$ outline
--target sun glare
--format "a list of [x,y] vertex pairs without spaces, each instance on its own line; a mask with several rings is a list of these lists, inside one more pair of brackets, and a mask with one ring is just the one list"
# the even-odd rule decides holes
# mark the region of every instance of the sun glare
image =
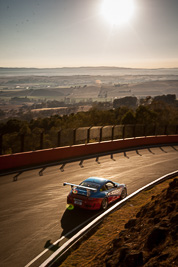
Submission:
[[108,22],[112,25],[121,25],[125,23],[129,22],[129,21],[133,15],[134,11],[134,4],[133,0],[103,0],[102,6],[101,9],[102,14]]

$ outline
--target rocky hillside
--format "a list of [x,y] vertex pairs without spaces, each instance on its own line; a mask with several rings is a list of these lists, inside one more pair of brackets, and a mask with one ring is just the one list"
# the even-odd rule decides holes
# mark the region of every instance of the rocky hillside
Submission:
[[176,178],[170,183],[168,188],[163,190],[161,194],[154,196],[150,202],[141,208],[141,210],[136,214],[136,218],[129,220],[125,225],[125,230],[121,231],[118,237],[113,240],[109,250],[107,250],[101,255],[95,258],[95,259],[90,266],[115,266],[126,267],[143,266],[148,267],[167,266],[178,266],[178,242],[177,238],[178,224],[178,208],[177,204],[178,196],[178,179]]

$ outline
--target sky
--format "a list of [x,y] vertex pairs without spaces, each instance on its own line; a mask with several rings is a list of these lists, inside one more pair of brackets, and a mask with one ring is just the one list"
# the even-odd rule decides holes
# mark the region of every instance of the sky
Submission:
[[[157,68],[178,67],[178,0],[133,0],[134,9],[130,20],[122,23],[108,21],[107,10],[103,15],[103,2],[106,0],[0,0],[0,67],[31,67],[44,68],[67,67],[96,66],[105,66],[151,68]],[[117,8],[115,8],[117,14]]]

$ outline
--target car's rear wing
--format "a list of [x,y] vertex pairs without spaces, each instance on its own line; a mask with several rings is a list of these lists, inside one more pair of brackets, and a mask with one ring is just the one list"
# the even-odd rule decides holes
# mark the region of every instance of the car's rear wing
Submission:
[[75,187],[83,188],[84,189],[93,191],[97,191],[97,189],[95,188],[88,187],[74,184],[65,182],[64,184],[63,182],[63,186],[68,185]]

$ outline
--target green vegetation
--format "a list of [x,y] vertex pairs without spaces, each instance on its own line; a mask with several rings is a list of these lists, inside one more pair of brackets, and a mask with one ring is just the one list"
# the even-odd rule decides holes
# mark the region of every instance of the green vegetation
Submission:
[[[146,125],[147,130],[146,135],[155,134],[155,125],[158,131],[157,134],[164,134],[169,129],[164,127],[170,125],[168,134],[175,134],[177,130],[176,126],[178,121],[178,108],[174,105],[170,105],[166,103],[154,101],[151,104],[146,106],[142,105],[134,109],[124,106],[119,107],[114,109],[106,110],[103,104],[96,104],[87,112],[80,112],[62,116],[56,115],[48,117],[29,120],[11,119],[6,122],[0,124],[0,129],[2,140],[0,145],[1,153],[5,154],[10,153],[16,153],[22,151],[36,150],[42,148],[48,148],[55,147],[59,145],[72,145],[74,138],[73,133],[68,130],[70,129],[94,126],[123,125],[137,125],[136,131],[128,127],[128,130],[124,137],[140,136],[145,134],[142,126]],[[86,142],[87,136],[87,130],[85,133],[81,133],[82,137],[74,137],[78,138],[78,143]],[[116,133],[119,129],[116,129],[114,138],[123,138],[122,134]],[[111,139],[111,130],[105,139],[103,135],[103,140]],[[96,136],[89,139],[97,140]],[[25,137],[24,141],[21,140]],[[60,129],[61,131],[59,136]]]

